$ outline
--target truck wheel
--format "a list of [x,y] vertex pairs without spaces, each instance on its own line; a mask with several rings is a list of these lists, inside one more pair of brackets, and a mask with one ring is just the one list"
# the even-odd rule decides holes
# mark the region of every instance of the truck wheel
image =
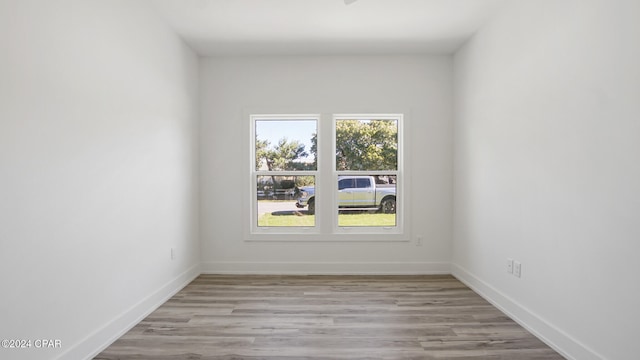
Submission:
[[391,214],[396,212],[396,202],[395,198],[386,198],[381,202],[381,206],[380,208],[381,212],[387,214]]
[[312,199],[311,198],[308,202],[308,207],[307,214],[310,215],[314,215],[315,213],[315,201]]

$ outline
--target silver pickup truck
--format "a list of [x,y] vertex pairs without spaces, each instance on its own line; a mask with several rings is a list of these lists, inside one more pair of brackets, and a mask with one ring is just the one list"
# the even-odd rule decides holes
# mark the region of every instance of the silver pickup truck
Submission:
[[[338,202],[339,210],[377,210],[384,213],[396,213],[396,188],[395,184],[377,184],[374,176],[339,176],[338,181]],[[308,207],[308,214],[315,214],[315,190],[313,185],[299,188],[301,197],[297,199],[296,206],[300,208]]]

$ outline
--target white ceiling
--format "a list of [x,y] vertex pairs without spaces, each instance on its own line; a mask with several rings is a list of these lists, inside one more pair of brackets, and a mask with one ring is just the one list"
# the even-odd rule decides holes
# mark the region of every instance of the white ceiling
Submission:
[[447,54],[453,52],[481,27],[505,0],[359,0],[347,6],[344,0],[148,0],[176,31],[181,36],[201,55],[236,54],[315,54],[428,53]]

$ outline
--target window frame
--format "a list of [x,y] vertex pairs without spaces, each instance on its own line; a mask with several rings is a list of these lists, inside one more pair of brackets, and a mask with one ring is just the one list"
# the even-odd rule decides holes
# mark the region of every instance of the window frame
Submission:
[[252,114],[250,117],[250,123],[251,149],[250,154],[251,175],[250,179],[251,187],[250,221],[252,234],[300,234],[319,233],[318,227],[317,216],[313,226],[258,226],[258,217],[257,180],[258,176],[314,176],[314,182],[315,192],[318,193],[317,182],[319,175],[319,160],[322,155],[318,152],[316,160],[316,170],[288,170],[284,171],[276,170],[256,170],[256,125],[258,121],[316,121],[316,133],[319,139],[320,127],[320,114]]
[[[404,114],[399,113],[391,114],[370,113],[364,114],[332,114],[332,177],[334,186],[332,191],[333,195],[332,219],[333,233],[340,234],[404,234],[404,216],[405,202],[404,191],[405,185],[403,168],[404,158],[404,129],[403,125]],[[337,140],[336,136],[337,122],[341,120],[397,120],[397,166],[396,170],[337,170],[337,162],[336,158],[337,150]],[[339,226],[338,188],[339,176],[370,176],[372,175],[396,175],[396,222],[395,226]]]
[[[411,242],[409,219],[405,210],[411,208],[410,199],[403,194],[410,192],[408,173],[410,169],[405,169],[404,164],[407,160],[408,153],[404,150],[408,145],[404,134],[407,130],[406,118],[409,111],[400,111],[391,113],[375,112],[360,113],[340,112],[307,112],[299,109],[289,113],[262,111],[244,109],[243,112],[249,138],[249,152],[246,156],[249,160],[250,170],[247,185],[251,191],[244,192],[246,208],[244,219],[249,222],[244,228],[244,242],[338,242],[342,243],[357,242]],[[398,121],[398,167],[396,171],[353,171],[358,175],[393,174],[397,175],[396,197],[398,206],[396,208],[396,227],[338,227],[338,218],[337,183],[339,174],[336,170],[336,141],[335,136],[336,118],[345,119],[365,118],[370,119],[392,119]],[[264,172],[255,170],[255,152],[256,120],[315,120],[317,132],[317,170]],[[271,176],[301,176],[308,175],[315,176],[316,211],[315,226],[311,227],[257,227],[257,176]]]

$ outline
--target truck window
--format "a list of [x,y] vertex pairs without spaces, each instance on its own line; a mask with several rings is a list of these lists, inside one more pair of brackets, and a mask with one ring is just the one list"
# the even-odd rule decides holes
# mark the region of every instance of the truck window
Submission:
[[368,188],[372,187],[371,184],[371,182],[369,178],[357,178],[356,181],[356,187],[359,188]]
[[352,179],[343,179],[339,180],[338,186],[338,190],[341,190],[350,188],[354,188],[354,179],[350,178]]

